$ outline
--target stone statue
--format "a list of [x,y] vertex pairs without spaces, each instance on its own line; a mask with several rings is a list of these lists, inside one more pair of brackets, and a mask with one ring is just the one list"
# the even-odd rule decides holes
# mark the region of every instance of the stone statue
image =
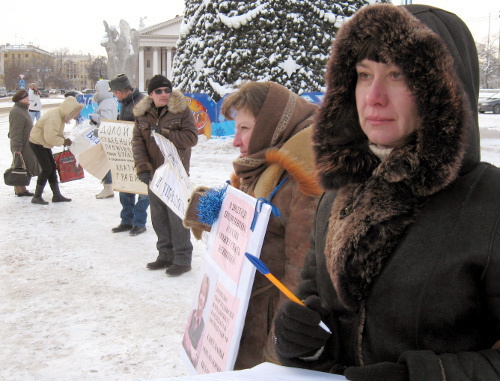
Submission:
[[129,24],[124,20],[120,20],[119,24],[120,32],[113,26],[109,26],[107,22],[103,21],[105,28],[106,34],[100,45],[105,47],[108,56],[107,63],[107,67],[108,75],[110,79],[121,73],[126,74],[134,88],[137,86],[137,71],[138,63],[139,41],[139,32],[135,29],[131,29]]

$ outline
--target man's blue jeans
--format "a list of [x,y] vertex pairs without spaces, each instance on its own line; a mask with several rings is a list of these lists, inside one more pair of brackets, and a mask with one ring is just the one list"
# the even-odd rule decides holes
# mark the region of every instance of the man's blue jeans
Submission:
[[[147,218],[147,209],[149,205],[149,197],[146,195],[137,195],[133,193],[129,193],[119,192],[120,202],[122,206],[122,210],[120,214],[122,224],[125,224],[142,227],[145,227]],[[137,203],[136,200],[136,196],[138,196]]]
[[35,123],[35,118],[38,121],[40,119],[41,115],[41,111],[29,111],[30,116],[33,123],[34,125]]

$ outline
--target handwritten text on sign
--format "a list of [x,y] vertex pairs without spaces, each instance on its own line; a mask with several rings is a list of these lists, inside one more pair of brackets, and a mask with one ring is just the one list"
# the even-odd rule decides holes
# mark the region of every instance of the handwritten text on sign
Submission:
[[151,191],[155,193],[172,211],[182,219],[184,218],[188,202],[193,190],[192,184],[182,163],[176,147],[166,138],[160,134],[154,133],[154,137],[157,144],[165,159],[164,164],[155,171],[154,176],[150,185]]
[[144,194],[147,195],[147,185],[141,182],[136,175],[131,142],[134,123],[125,121],[106,121],[101,122],[99,130],[99,136],[101,144],[111,165],[113,181],[113,188],[118,191],[132,193]]

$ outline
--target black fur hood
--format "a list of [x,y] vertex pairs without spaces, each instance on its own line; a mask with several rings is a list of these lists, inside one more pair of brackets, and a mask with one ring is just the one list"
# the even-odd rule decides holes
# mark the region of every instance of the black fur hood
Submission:
[[[315,123],[314,144],[317,170],[324,189],[337,191],[331,208],[325,246],[326,267],[340,299],[345,305],[354,308],[369,294],[372,285],[387,260],[396,249],[431,197],[444,190],[462,174],[471,170],[479,164],[479,147],[476,98],[474,94],[478,87],[473,76],[468,76],[466,65],[455,54],[468,56],[471,62],[475,53],[474,43],[465,24],[452,13],[425,6],[403,7],[384,4],[363,7],[341,28],[333,45],[332,56],[327,67],[327,91]],[[382,59],[396,64],[403,70],[416,102],[420,118],[419,126],[406,140],[404,145],[395,147],[383,163],[369,148],[368,141],[359,124],[355,101],[355,89],[357,78],[355,67],[361,49],[370,38],[376,41]],[[462,43],[449,49],[443,40],[451,40],[450,33],[455,37],[462,36]],[[443,38],[410,13],[411,11],[425,22],[431,20],[438,33],[448,31]],[[471,63],[473,71],[478,66]]]
[[[416,196],[427,196],[440,190],[457,178],[460,172],[467,172],[479,162],[479,138],[477,116],[478,72],[477,55],[474,42],[465,24],[453,14],[436,8],[421,5],[397,6],[378,4],[363,8],[341,28],[333,45],[332,55],[327,67],[327,89],[323,103],[317,117],[314,138],[317,167],[320,178],[325,189],[337,189],[347,184],[364,182],[374,174],[390,182],[404,182]],[[405,146],[394,149],[387,161],[383,163],[369,150],[366,136],[359,125],[354,96],[357,76],[355,66],[359,52],[367,40],[373,38],[379,41],[381,57],[399,66],[406,75],[409,86],[415,97],[422,122]],[[374,22],[373,14],[383,14],[379,22]]]

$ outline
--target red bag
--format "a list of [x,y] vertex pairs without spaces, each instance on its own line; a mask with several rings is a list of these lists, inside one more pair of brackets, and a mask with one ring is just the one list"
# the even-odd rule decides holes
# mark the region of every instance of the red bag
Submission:
[[65,149],[64,151],[54,154],[54,158],[61,183],[84,178],[84,171],[82,167],[78,164],[77,164],[75,156],[68,150]]

